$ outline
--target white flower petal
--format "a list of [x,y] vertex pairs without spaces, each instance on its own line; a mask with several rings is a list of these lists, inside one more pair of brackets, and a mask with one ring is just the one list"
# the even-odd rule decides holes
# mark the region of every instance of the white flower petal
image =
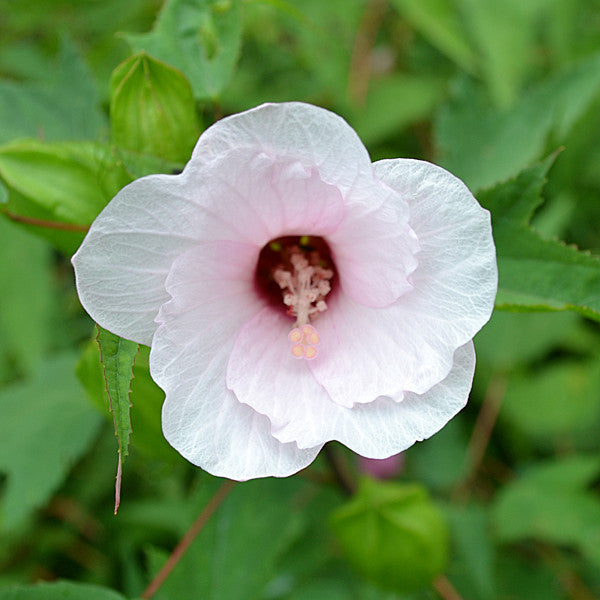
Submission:
[[[418,161],[400,159],[370,164],[369,156],[355,132],[336,114],[302,103],[263,106],[219,121],[202,135],[184,172],[178,176],[150,176],[125,187],[99,216],[73,260],[81,302],[95,320],[117,334],[151,345],[151,374],[166,393],[162,423],[167,440],[189,460],[216,475],[239,479],[294,473],[311,462],[324,442],[335,438],[366,457],[381,458],[394,454],[440,429],[466,403],[474,368],[473,336],[491,315],[498,275],[489,217],[461,182],[439,167]],[[255,272],[260,249],[272,239],[289,235],[320,235],[328,241],[336,267],[339,284],[327,298],[328,309],[314,323],[321,337],[318,356],[309,362],[292,358],[287,334],[294,322],[257,293]]]
[[219,242],[191,249],[175,262],[165,285],[173,298],[161,308],[158,319],[161,324],[154,335],[150,358],[151,375],[166,393],[162,414],[163,430],[168,441],[186,458],[214,475],[241,480],[266,476],[287,476],[308,465],[318,453],[320,447],[300,450],[295,443],[282,444],[270,435],[270,420],[237,401],[226,385],[227,362],[238,330],[244,321],[260,309],[261,303],[247,288],[252,283],[244,276],[253,254],[242,244]]
[[203,217],[198,211],[190,194],[190,185],[185,174],[176,176],[153,175],[138,180],[123,188],[105,208],[93,223],[84,241],[72,260],[75,269],[77,289],[81,303],[94,320],[107,329],[123,337],[149,345],[156,328],[154,320],[160,307],[169,297],[164,286],[165,279],[175,257],[194,243],[199,219]]
[[450,370],[455,350],[470,340],[489,318],[493,307],[497,282],[495,254],[488,212],[481,208],[463,183],[444,170],[425,162],[400,159],[375,163],[376,173],[408,202],[411,212],[411,225],[419,239],[418,266],[411,276],[413,288],[392,305],[379,309],[371,309],[354,302],[343,293],[329,300],[329,309],[317,325],[322,339],[322,360],[312,361],[310,365],[315,376],[336,403],[346,406],[368,402],[381,395],[401,399],[404,391],[422,394],[446,376]]
[[192,161],[206,162],[233,151],[249,148],[256,153],[262,152],[279,160],[297,160],[309,167],[317,167],[323,181],[339,187],[343,192],[351,186],[360,174],[370,174],[372,170],[370,158],[360,139],[352,128],[339,116],[325,109],[299,102],[264,104],[248,111],[227,117],[217,122],[202,134],[192,154]]
[[345,294],[341,293],[333,296],[328,303],[329,308],[315,324],[321,338],[319,358],[310,362],[310,367],[315,377],[337,404],[350,407],[354,404],[371,402],[379,396],[388,396],[401,400],[405,391],[423,393],[445,377],[451,368],[453,354],[456,348],[467,341],[460,338],[459,333],[450,331],[451,336],[437,336],[437,330],[426,321],[416,320],[403,307],[404,296],[392,305],[384,308],[371,308],[355,302]]
[[[456,351],[452,368],[445,379],[422,395],[407,393],[401,403],[389,398],[379,398],[372,403],[357,405],[353,409],[341,408],[325,422],[326,430],[321,434],[327,439],[336,439],[360,455],[370,458],[385,458],[404,450],[416,442],[428,438],[438,431],[465,406],[470,391],[475,364],[475,355],[472,342],[469,342]],[[313,443],[314,438],[307,438],[304,442]],[[278,438],[284,441],[288,438],[282,435]],[[302,440],[297,441],[302,446]]]
[[418,267],[411,276],[414,290],[402,298],[402,305],[408,314],[423,322],[424,332],[437,327],[439,337],[457,338],[459,346],[472,338],[489,319],[494,305],[498,279],[495,249],[491,229],[490,214],[480,206],[463,182],[442,168],[427,162],[408,159],[396,159],[374,162],[375,174],[400,194],[409,205],[411,214],[410,224],[419,239]]
[[318,385],[308,367],[307,360],[295,358],[291,352],[291,345],[287,336],[293,325],[293,321],[281,311],[275,310],[271,307],[265,307],[242,327],[231,352],[227,373],[227,387],[233,391],[240,402],[269,417],[275,431],[294,422],[301,423],[301,426],[310,429],[314,426],[318,429],[318,421],[326,410],[326,404],[332,404],[325,391]]
[[[270,420],[249,407],[238,402],[233,393],[226,389],[224,382],[225,368],[228,356],[227,351],[232,346],[219,343],[214,346],[214,363],[208,364],[199,377],[197,368],[186,368],[180,364],[161,378],[161,386],[168,390],[162,413],[163,432],[170,444],[185,458],[213,475],[242,481],[254,478],[270,476],[283,477],[293,474],[310,464],[318,454],[322,445],[307,449],[299,449],[295,442],[281,443],[270,434]],[[170,346],[161,346],[156,352],[169,352]],[[197,349],[192,346],[188,351],[193,352]]]
[[272,435],[284,443],[295,442],[301,448],[312,448],[329,440],[337,440],[362,455],[374,458],[383,458],[404,450],[415,442],[433,435],[466,404],[473,376],[475,357],[472,342],[468,343],[456,351],[451,368],[445,379],[421,395],[407,392],[401,402],[383,396],[367,404],[358,404],[350,408],[335,403],[312,375],[306,362],[292,357],[288,346],[281,340],[290,323],[285,316],[265,308],[243,327],[231,353],[228,370],[228,387],[234,391],[238,399],[270,418]]
[[373,177],[370,181],[364,179],[345,195],[347,206],[345,219],[337,229],[327,237],[333,255],[343,291],[359,303],[374,307],[387,306],[411,289],[410,274],[416,269],[418,262],[416,255],[419,249],[418,241],[409,224],[409,207],[399,195]]
[[190,164],[185,170],[193,174],[195,185],[194,193],[205,216],[202,232],[202,239],[229,239],[254,243],[261,247],[273,239],[287,235],[301,235],[306,233],[321,236],[334,232],[344,217],[345,208],[342,196],[338,188],[323,182],[316,169],[303,166],[299,161],[289,161],[275,160],[265,154],[245,151],[233,151],[206,165]]

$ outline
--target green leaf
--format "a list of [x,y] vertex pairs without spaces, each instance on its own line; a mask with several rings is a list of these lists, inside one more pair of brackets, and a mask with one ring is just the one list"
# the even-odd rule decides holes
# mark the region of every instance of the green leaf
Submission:
[[[277,576],[277,562],[282,553],[299,537],[304,526],[305,514],[295,506],[294,500],[306,493],[313,493],[304,481],[296,479],[280,479],[270,478],[245,482],[237,485],[213,515],[169,577],[153,597],[157,600],[178,600],[189,597],[192,589],[193,596],[205,600],[243,600],[266,597],[265,586]],[[155,548],[148,548],[148,554],[151,574],[158,572],[168,554]],[[201,484],[202,494],[196,510],[199,515],[201,506],[206,504],[216,488],[215,483],[204,480]]]
[[523,553],[516,552],[512,549],[508,549],[504,554],[499,556],[498,561],[496,583],[496,598],[515,600],[519,599],[536,600],[566,600],[564,590],[557,580],[557,573],[552,564],[541,560],[532,559],[527,556],[524,560]]
[[433,490],[451,490],[464,476],[467,465],[465,451],[470,436],[460,415],[451,421],[425,444],[416,444],[406,451],[407,467],[410,471],[410,476],[426,485]]
[[125,37],[135,52],[144,50],[149,54],[181,70],[192,84],[196,98],[216,100],[229,80],[237,60],[240,47],[242,28],[241,5],[240,0],[168,0],[160,14],[151,33],[141,34],[127,34]]
[[42,137],[48,140],[81,139],[97,139],[101,131],[106,125],[106,119],[100,108],[100,99],[87,66],[83,61],[80,54],[68,39],[62,38],[59,58],[55,64],[46,68],[46,77],[35,81],[17,82],[4,80],[0,82],[0,144],[15,138],[30,137]]
[[600,473],[600,458],[592,455],[582,455],[562,459],[555,462],[549,461],[536,465],[524,473],[523,480],[528,482],[538,487],[561,489],[569,493],[581,490],[591,485]]
[[453,99],[440,111],[435,130],[443,166],[465,181],[472,190],[490,187],[498,182],[515,175],[543,155],[549,134],[555,134],[557,143],[562,143],[574,124],[597,97],[600,90],[600,54],[593,54],[588,58],[554,75],[525,94],[511,108],[500,111],[492,108],[482,92],[472,81],[465,79],[458,85]]
[[534,310],[571,310],[600,321],[600,259],[557,241],[542,239],[529,225],[532,214],[541,201],[540,193],[545,182],[545,175],[555,157],[551,156],[543,162],[522,172],[517,177],[479,194],[478,198],[482,205],[492,212],[492,227],[497,250],[499,275],[499,287],[496,305],[500,308]]
[[3,417],[0,423],[0,470],[9,477],[2,497],[1,524],[2,529],[9,530],[20,526],[34,511],[45,503],[62,482],[75,461],[88,449],[96,434],[101,419],[85,400],[83,391],[74,375],[74,357],[70,355],[61,355],[43,363],[33,377],[8,387],[0,392],[0,402]]
[[552,313],[525,313],[502,311],[494,311],[490,320],[474,339],[478,363],[486,362],[496,370],[507,373],[514,369],[522,368],[533,361],[542,359],[553,350],[564,349],[584,350],[594,348],[597,341],[593,338],[588,340],[582,319],[574,312]]
[[89,224],[117,191],[129,181],[128,175],[115,167],[111,150],[107,147],[88,142],[68,142],[46,143],[35,140],[26,140],[13,142],[0,147],[0,175],[7,184],[52,214],[57,219],[67,223]]
[[542,370],[521,375],[513,375],[509,380],[502,407],[503,418],[508,419],[514,427],[533,437],[564,435],[574,435],[586,429],[600,417],[600,405],[598,401],[598,391],[600,387],[600,360],[596,359],[589,361],[570,361],[548,365]]
[[192,90],[190,84],[181,72],[141,52],[129,58],[116,68],[111,78],[111,101],[110,105],[112,136],[113,141],[118,147],[142,154],[154,155],[173,162],[184,162],[188,160],[200,131]]
[[129,439],[131,434],[130,401],[130,388],[133,377],[133,368],[139,345],[137,343],[120,337],[98,326],[97,340],[99,345],[110,411],[113,415],[115,434],[117,438],[120,461],[128,454]]
[[401,75],[395,75],[379,81],[374,81],[370,87],[367,99],[366,106],[356,111],[351,123],[365,144],[373,144],[391,136],[397,135],[399,131],[412,123],[426,119],[442,97],[445,85],[442,79],[433,77]]
[[480,59],[480,71],[497,106],[508,106],[515,100],[522,81],[527,72],[533,66],[534,52],[537,30],[536,13],[522,8],[523,3],[518,0],[505,0],[501,3],[495,2],[483,2],[479,0],[459,0],[460,12],[476,52]]
[[392,3],[404,18],[414,27],[435,47],[468,72],[473,71],[478,62],[478,58],[470,43],[460,22],[455,0],[393,0]]
[[15,141],[0,147],[0,176],[9,187],[10,199],[4,210],[19,215],[53,223],[82,231],[59,231],[50,227],[28,226],[35,233],[55,233],[47,237],[64,252],[72,252],[81,242],[86,229],[117,191],[131,181],[131,177],[109,147],[89,142],[64,142],[46,143],[36,140]]
[[578,547],[594,565],[600,566],[600,557],[596,546],[600,538],[600,502],[597,495],[584,489],[600,472],[600,460],[596,457],[575,457],[554,463],[543,464],[532,468],[521,477],[503,488],[494,502],[492,515],[496,533],[501,542],[512,542],[529,538]]
[[52,258],[51,249],[47,244],[5,220],[0,219],[0,238],[2,242],[0,249],[0,291],[0,346],[22,374],[30,374],[39,363],[45,350],[49,349],[51,338],[50,317],[55,305],[56,292],[50,270]]
[[151,379],[149,367],[149,347],[141,346],[133,368],[134,377],[131,386],[131,401],[133,405],[131,416],[132,422],[132,428],[135,432],[134,438],[136,447],[145,455],[175,462],[180,462],[180,456],[168,443],[164,437],[162,430],[161,411],[165,396],[164,391]]
[[450,567],[450,573],[452,581],[459,577],[467,581],[472,589],[472,594],[463,593],[463,597],[473,597],[483,600],[495,598],[495,550],[488,526],[489,516],[486,507],[474,504],[465,506],[453,505],[446,506],[444,511],[450,526],[455,558]]
[[26,585],[4,588],[0,588],[0,600],[126,600],[123,596],[110,589],[94,585],[63,581],[48,583],[42,583],[34,585]]
[[[161,410],[164,399],[164,393],[150,377],[149,368],[149,348],[145,346],[140,346],[133,367],[133,379],[131,380],[130,401],[131,430],[136,434],[130,437],[131,445],[148,457],[157,458],[174,462],[180,462],[180,457],[166,441],[162,432],[161,417]],[[76,373],[87,393],[90,400],[99,411],[108,418],[112,418],[107,411],[106,384],[97,341],[93,339],[86,346],[77,365]]]
[[379,585],[400,592],[410,591],[428,586],[437,574],[442,572],[446,565],[448,554],[448,530],[441,513],[429,498],[424,487],[416,484],[401,484],[371,480],[364,478],[361,482],[358,492],[350,501],[336,510],[331,516],[331,526],[350,564],[360,573]]

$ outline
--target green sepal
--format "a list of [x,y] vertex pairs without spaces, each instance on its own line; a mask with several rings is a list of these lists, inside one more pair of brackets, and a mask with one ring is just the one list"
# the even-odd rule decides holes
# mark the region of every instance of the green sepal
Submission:
[[191,85],[183,74],[172,67],[149,56],[143,51],[122,62],[113,72],[111,79],[110,107],[112,140],[117,147],[147,155],[156,156],[168,161],[176,162],[186,162],[189,158],[200,131],[200,125],[196,111]]

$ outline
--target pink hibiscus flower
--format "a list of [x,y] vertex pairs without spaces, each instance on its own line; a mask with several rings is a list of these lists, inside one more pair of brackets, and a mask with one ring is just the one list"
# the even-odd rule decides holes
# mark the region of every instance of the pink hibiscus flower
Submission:
[[151,375],[166,394],[162,415],[164,436],[185,458],[213,474],[241,480],[265,476],[287,476],[310,464],[326,441],[336,439],[364,457],[386,458],[435,433],[467,403],[475,362],[472,338],[492,313],[498,275],[489,217],[461,181],[437,166],[417,160],[399,159],[372,162],[359,138],[343,119],[324,109],[301,103],[269,104],[221,120],[202,134],[184,171],[178,175],[150,175],[123,188],[97,218],[73,260],[79,296],[85,309],[99,324],[118,335],[151,346]]

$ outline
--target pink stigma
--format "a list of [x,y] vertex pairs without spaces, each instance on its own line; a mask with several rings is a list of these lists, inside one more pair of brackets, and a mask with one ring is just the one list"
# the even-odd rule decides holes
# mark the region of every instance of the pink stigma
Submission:
[[290,331],[288,338],[292,344],[291,350],[293,357],[300,359],[304,358],[308,360],[314,359],[319,352],[315,346],[320,343],[320,337],[315,328],[312,325],[306,324],[299,328],[295,328]]

